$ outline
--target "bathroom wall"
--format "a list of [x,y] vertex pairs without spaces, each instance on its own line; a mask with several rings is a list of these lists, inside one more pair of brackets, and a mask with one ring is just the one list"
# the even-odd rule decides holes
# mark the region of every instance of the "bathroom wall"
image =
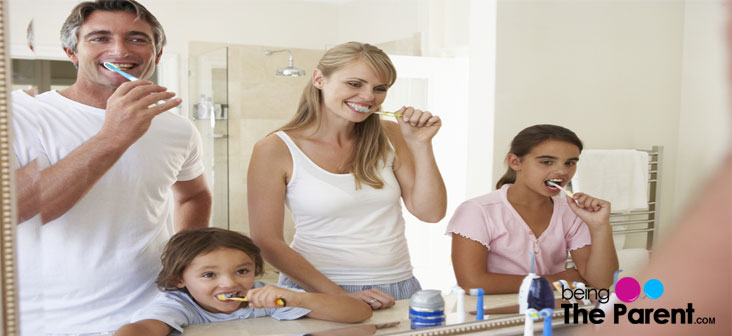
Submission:
[[667,205],[674,211],[674,219],[683,212],[688,205],[705,187],[705,178],[718,168],[722,158],[728,151],[730,144],[730,130],[732,130],[730,119],[728,89],[728,77],[729,69],[726,42],[728,38],[726,27],[727,17],[721,1],[712,0],[685,1],[684,14],[682,79],[677,156],[677,169],[674,183],[675,187],[675,202]]
[[[275,76],[276,69],[287,65],[288,58],[287,54],[276,54],[266,57],[263,52],[274,47],[238,45],[229,45],[229,73],[230,129],[229,147],[230,169],[230,227],[235,230],[249,233],[246,187],[246,176],[252,149],[256,142],[281,126],[294,115],[302,90],[310,79],[310,76],[296,77]],[[292,51],[296,66],[306,69],[313,69],[323,52],[319,50],[293,48]],[[286,213],[286,237],[290,237],[292,233],[291,216]]]
[[[704,179],[709,169],[694,171],[694,157],[705,157],[708,165],[713,166],[728,131],[727,107],[719,100],[725,87],[718,75],[724,67],[717,53],[724,44],[720,37],[719,14],[714,14],[709,6],[701,9],[696,2],[667,1],[511,1],[498,1],[495,139],[493,173],[494,181],[505,171],[504,159],[512,137],[524,127],[539,123],[559,124],[575,130],[588,148],[649,148],[654,145],[662,145],[666,148],[662,182],[660,235],[665,234],[671,226],[678,208],[688,198],[679,196],[678,187],[685,192]],[[715,143],[711,152],[705,144],[710,137]]]

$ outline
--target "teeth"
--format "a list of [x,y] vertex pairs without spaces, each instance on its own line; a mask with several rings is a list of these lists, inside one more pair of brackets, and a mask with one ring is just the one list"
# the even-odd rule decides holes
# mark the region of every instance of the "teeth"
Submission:
[[119,68],[122,69],[128,69],[134,67],[134,65],[132,64],[125,64],[111,63],[113,64]]
[[355,110],[362,113],[369,112],[369,107],[365,105],[362,105],[350,102],[346,102],[347,105],[351,107]]

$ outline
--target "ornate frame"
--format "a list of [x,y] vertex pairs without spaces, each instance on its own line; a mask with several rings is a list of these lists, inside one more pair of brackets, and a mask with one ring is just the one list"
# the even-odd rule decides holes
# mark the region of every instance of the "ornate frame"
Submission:
[[0,0],[0,81],[2,85],[0,89],[0,198],[2,213],[2,220],[0,224],[0,239],[2,243],[0,250],[0,284],[2,288],[0,314],[2,325],[0,329],[0,335],[10,336],[19,334],[18,304],[15,245],[16,214],[15,203],[12,193],[14,184],[11,160],[15,157],[11,156],[10,97],[10,86],[11,78],[7,24],[8,20],[7,1]]

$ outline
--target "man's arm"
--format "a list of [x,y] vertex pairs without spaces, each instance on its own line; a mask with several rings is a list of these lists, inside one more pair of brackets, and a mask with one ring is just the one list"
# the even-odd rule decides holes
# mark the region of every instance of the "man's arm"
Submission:
[[175,183],[172,188],[174,194],[175,204],[175,210],[174,215],[176,232],[190,229],[194,229],[208,227],[211,213],[212,201],[212,196],[203,174],[198,177],[188,181],[180,181]]
[[[139,139],[148,129],[153,118],[159,114],[180,104],[180,99],[174,99],[158,105],[151,105],[158,101],[172,98],[175,93],[167,92],[165,88],[146,81],[135,81],[122,84],[108,100],[105,121],[99,133],[88,140],[54,165],[39,172],[24,171],[34,169],[29,164],[16,172],[19,199],[26,200],[37,199],[37,203],[19,202],[19,223],[40,213],[42,222],[47,223],[63,215],[77,203],[119,159],[129,147]],[[29,194],[37,191],[41,196]]]
[[[16,171],[18,200],[35,200],[31,202],[18,202],[19,222],[26,221],[40,212],[42,223],[47,223],[61,216],[74,206],[110,168],[121,156],[127,148],[108,141],[103,137],[93,137],[56,164],[39,172],[35,171],[38,166],[29,164]],[[36,193],[41,195],[32,195]]]

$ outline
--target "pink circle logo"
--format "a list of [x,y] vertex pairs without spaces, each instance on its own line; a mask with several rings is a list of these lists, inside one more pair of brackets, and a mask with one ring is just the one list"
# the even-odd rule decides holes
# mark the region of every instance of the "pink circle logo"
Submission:
[[615,292],[618,299],[626,303],[632,302],[638,299],[641,290],[640,285],[637,280],[631,277],[625,277],[620,279],[615,286]]

